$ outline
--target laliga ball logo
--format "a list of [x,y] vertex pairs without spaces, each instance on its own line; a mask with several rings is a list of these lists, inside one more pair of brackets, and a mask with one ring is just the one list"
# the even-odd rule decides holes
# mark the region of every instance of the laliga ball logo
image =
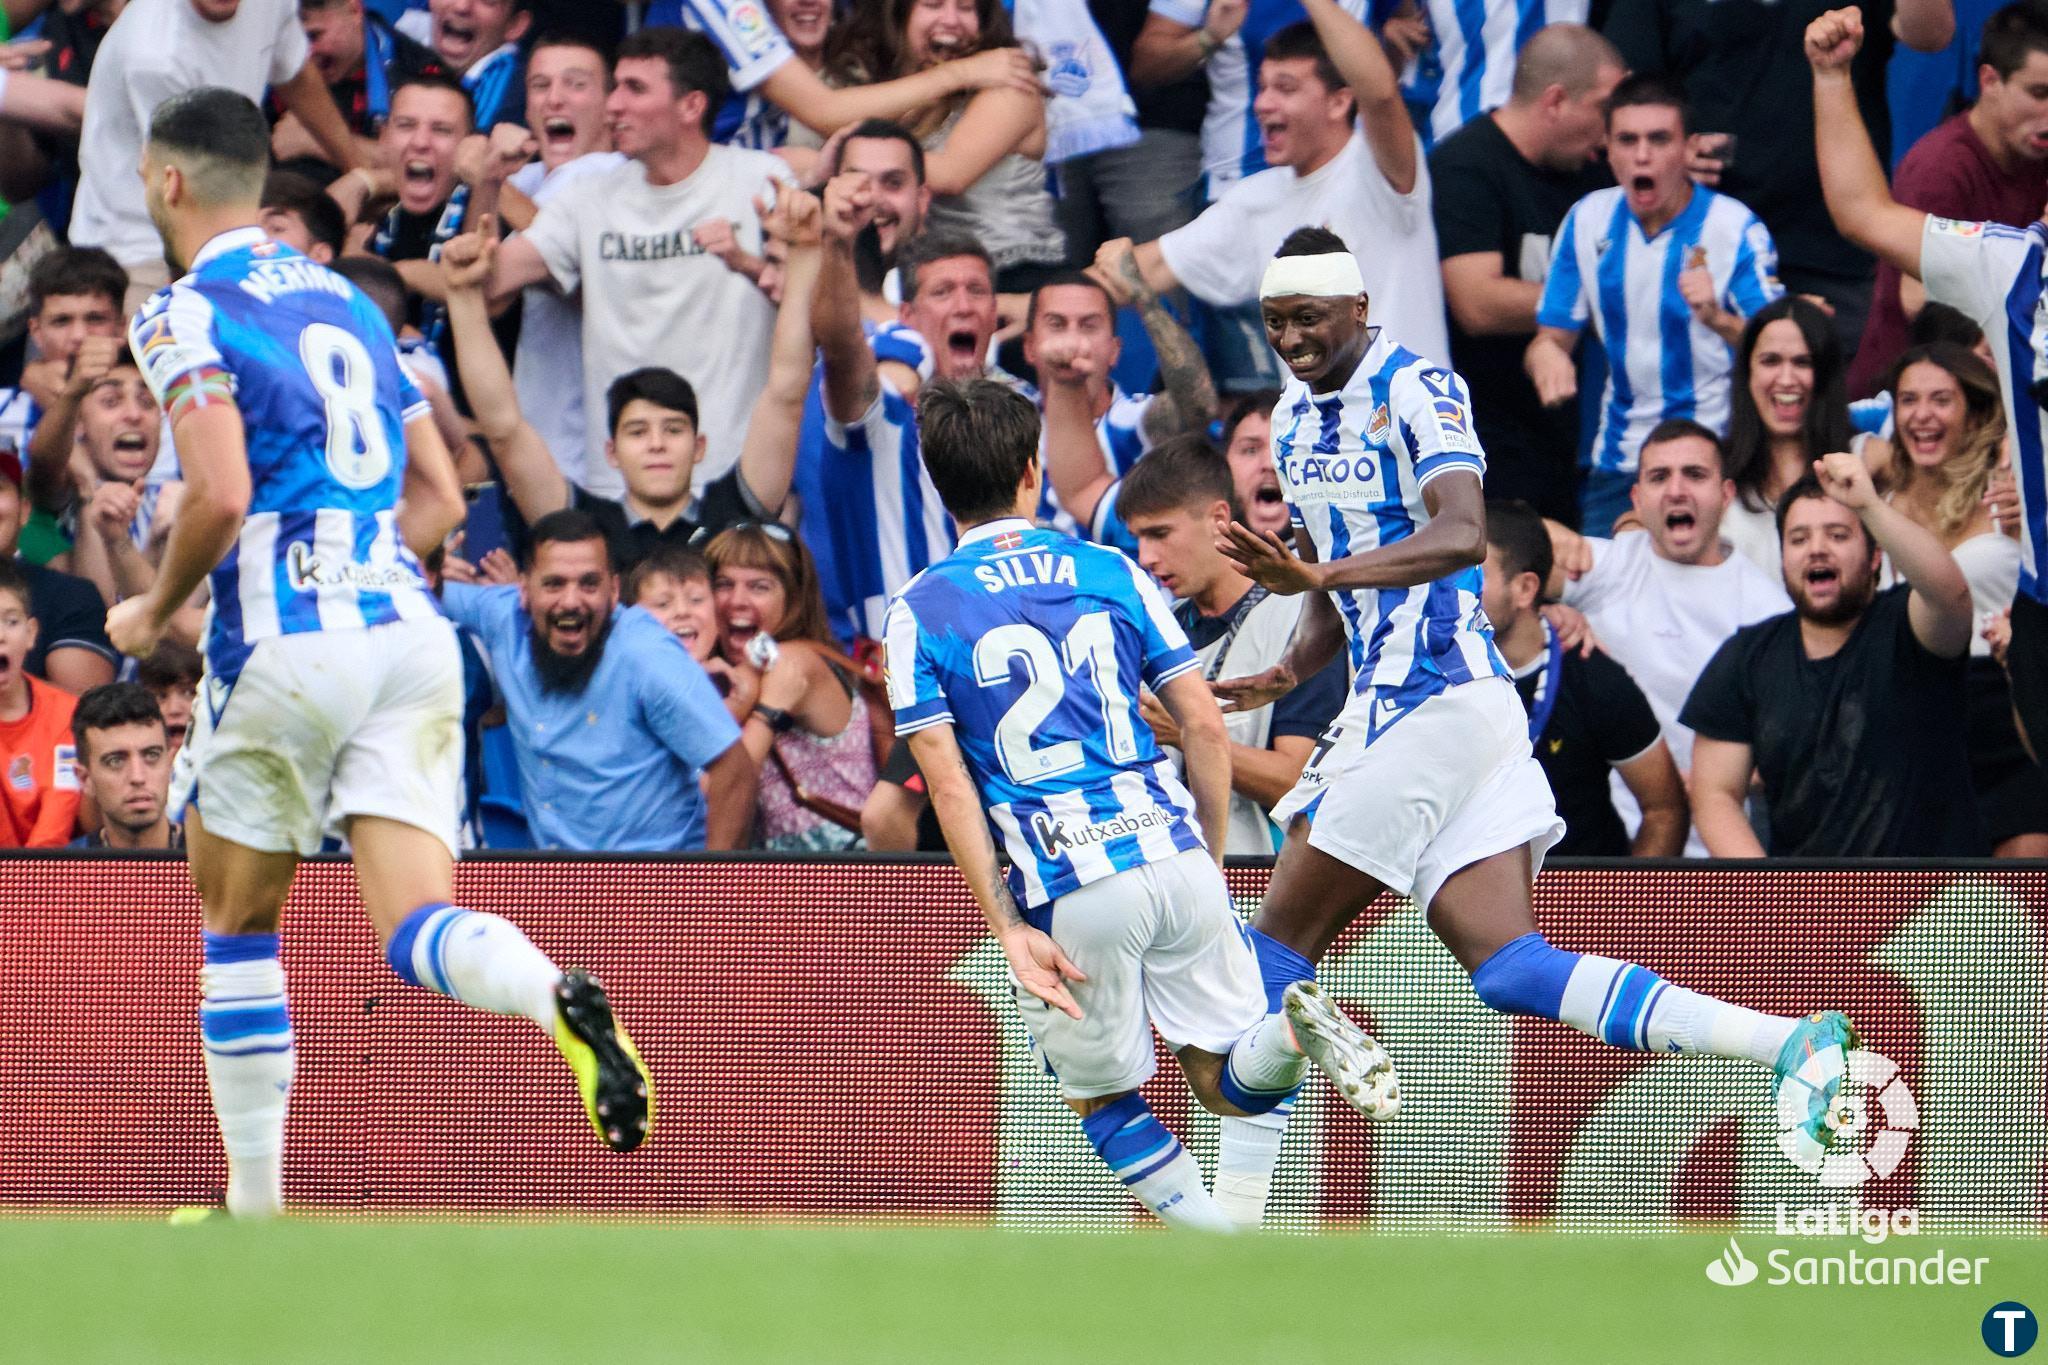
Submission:
[[[1891,1175],[1902,1159],[1919,1120],[1916,1102],[1893,1061],[1875,1051],[1832,1048],[1813,1056],[1780,1084],[1777,1096],[1780,1148],[1794,1164],[1816,1176],[1823,1187],[1848,1188]],[[1832,1146],[1815,1142],[1803,1126],[1820,1094],[1836,1077],[1842,1080],[1825,1122],[1835,1135]]]

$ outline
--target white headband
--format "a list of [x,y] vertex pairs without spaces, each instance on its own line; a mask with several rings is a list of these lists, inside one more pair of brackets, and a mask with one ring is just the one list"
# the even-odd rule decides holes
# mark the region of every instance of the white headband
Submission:
[[1260,285],[1260,299],[1282,296],[1355,297],[1365,292],[1362,276],[1355,257],[1347,251],[1312,255],[1277,256],[1266,268]]

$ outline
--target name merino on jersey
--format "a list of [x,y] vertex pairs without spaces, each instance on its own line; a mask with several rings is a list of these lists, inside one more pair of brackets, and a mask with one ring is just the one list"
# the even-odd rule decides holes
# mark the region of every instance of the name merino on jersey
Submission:
[[[1274,459],[1295,523],[1310,537],[1323,563],[1399,542],[1415,534],[1431,520],[1422,489],[1438,476],[1460,470],[1484,478],[1484,456],[1476,437],[1466,385],[1456,374],[1391,343],[1377,334],[1344,389],[1321,395],[1291,376],[1273,413]],[[1492,631],[1480,607],[1481,571],[1476,565],[1430,583],[1404,588],[1338,590],[1332,593],[1346,630],[1355,695],[1373,691],[1390,718],[1448,687],[1486,676],[1512,676],[1493,644]]]
[[1138,697],[1198,665],[1195,656],[1157,585],[1124,556],[1012,518],[970,529],[956,551],[914,578],[889,605],[885,629],[888,687],[899,734],[951,723],[997,842],[1010,860],[1009,885],[1020,904],[1032,910],[1104,877],[1204,846],[1190,796],[1138,710]]
[[405,470],[404,424],[427,412],[426,401],[403,370],[391,332],[380,312],[351,283],[252,228],[220,234],[198,253],[191,272],[152,297],[131,325],[130,342],[146,381],[174,422],[186,411],[231,398],[243,417],[251,484],[250,504],[236,543],[213,573],[205,650],[209,675],[225,683],[235,680],[255,641],[286,634],[355,628],[441,614],[419,565],[397,533],[396,508]]

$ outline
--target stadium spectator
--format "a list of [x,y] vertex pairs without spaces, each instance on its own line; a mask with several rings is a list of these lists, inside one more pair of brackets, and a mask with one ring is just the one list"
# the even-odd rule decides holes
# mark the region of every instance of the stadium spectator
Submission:
[[[1236,516],[1235,492],[1229,463],[1199,434],[1171,437],[1140,461],[1120,486],[1116,507],[1136,544],[1136,559],[1177,602],[1175,614],[1196,653],[1205,680],[1253,675],[1282,662],[1307,599],[1305,595],[1276,595],[1255,584],[1215,547]],[[1339,657],[1274,703],[1223,714],[1231,752],[1231,795],[1226,853],[1265,856],[1276,850],[1282,833],[1267,814],[1296,782],[1319,735],[1334,722],[1349,694],[1347,664]],[[1140,712],[1178,767],[1184,765],[1177,724],[1157,697],[1148,692],[1140,698]]]
[[501,122],[524,123],[524,61],[520,46],[533,20],[531,0],[430,0],[424,11],[414,8],[396,22],[397,32],[430,49],[447,73],[457,78],[473,102],[475,128],[487,132]]
[[183,847],[183,828],[168,819],[167,800],[173,751],[161,712],[146,687],[132,683],[115,683],[94,689],[80,698],[70,724],[84,791],[91,799],[89,809],[99,824],[72,842],[71,847],[107,850],[163,850]]
[[1972,781],[1994,857],[2048,856],[2048,782],[2027,754],[2014,725],[2010,687],[1985,635],[1992,622],[2010,609],[2018,586],[2021,558],[2020,542],[1998,530],[1986,505],[1986,491],[2005,456],[2006,426],[1996,375],[1975,356],[1951,342],[1911,348],[1897,361],[1887,388],[1893,396],[1898,429],[1891,441],[1871,441],[1864,454],[1876,483],[1896,509],[1938,537],[1955,558],[1970,586],[1974,615],[1970,646],[1968,734]]
[[[446,70],[432,49],[396,31],[384,16],[365,9],[362,0],[299,0],[299,19],[307,40],[310,58],[347,125],[358,140],[359,159],[366,162],[390,112],[393,92],[409,78]],[[273,132],[273,152],[280,161],[321,154],[297,118],[288,113],[277,119]]]
[[[36,262],[28,276],[27,338],[35,357],[23,367],[18,388],[0,390],[0,441],[24,453],[43,416],[64,402],[64,390],[75,378],[77,358],[91,338],[109,338],[120,344],[123,321],[120,304],[127,288],[127,274],[106,252],[91,248],[58,248]],[[94,354],[86,369],[95,370],[111,349],[103,345],[90,348]]]
[[71,841],[78,816],[80,791],[70,726],[77,700],[73,695],[29,675],[24,663],[37,643],[38,624],[31,612],[29,584],[17,565],[0,559],[0,764],[5,766],[6,783],[0,790],[0,848],[60,848]]
[[517,757],[523,810],[538,847],[574,851],[662,852],[743,847],[752,824],[755,771],[734,724],[706,677],[677,639],[646,613],[618,606],[618,584],[602,527],[585,512],[565,508],[540,519],[532,529],[532,563],[520,585],[481,587],[448,581],[442,598],[452,618],[482,638],[505,706]]
[[[696,474],[701,486],[730,470],[739,448],[726,434],[739,432],[767,377],[774,308],[751,280],[730,271],[691,237],[691,228],[714,218],[733,222],[739,247],[758,256],[762,243],[753,205],[772,181],[790,180],[785,164],[768,154],[715,145],[708,140],[713,117],[726,89],[726,72],[711,41],[698,34],[656,29],[637,33],[621,45],[607,107],[616,148],[632,161],[584,182],[582,193],[552,199],[523,233],[505,240],[488,287],[494,303],[551,277],[565,294],[581,288],[585,412],[603,411],[605,392],[617,375],[656,364],[690,377],[699,390],[703,429],[720,439]],[[601,461],[604,453],[586,441],[585,468]]]
[[[1062,485],[1048,463],[1048,510],[1064,510],[1078,526],[1092,530],[1097,506],[1111,479],[1125,474],[1155,445],[1178,434],[1206,432],[1216,410],[1216,391],[1199,347],[1145,281],[1128,247],[1091,271],[1056,277],[1033,292],[1027,314],[1023,353],[1041,380],[1040,408],[1063,378],[1079,376],[1101,456],[1100,473],[1085,486]],[[1157,355],[1162,391],[1138,395],[1127,394],[1112,378],[1122,350],[1115,324],[1119,307],[1135,306]]]
[[[1334,0],[1304,0],[1311,23],[1290,26],[1269,37],[1263,46],[1256,106],[1268,168],[1233,186],[1186,226],[1135,249],[1138,263],[1155,293],[1182,287],[1211,305],[1226,309],[1255,300],[1263,266],[1287,235],[1302,225],[1325,225],[1347,241],[1377,244],[1360,259],[1372,307],[1371,322],[1397,343],[1439,364],[1450,358],[1427,171],[1414,129],[1379,41]],[[1256,343],[1269,369],[1263,336]],[[1112,241],[1101,252],[1123,250]]]
[[312,179],[287,171],[273,171],[266,179],[263,195],[261,225],[269,236],[322,264],[332,263],[344,250],[348,225],[340,206]]
[[[2022,228],[2038,219],[2048,198],[2048,5],[2038,0],[2020,0],[1997,11],[1984,26],[1977,62],[1980,93],[1972,107],[1945,120],[1914,144],[1892,173],[1891,194],[1902,204],[1955,220],[1996,222]],[[1849,393],[1860,397],[1878,390],[1894,359],[1907,345],[1907,325],[1926,298],[1920,284],[1887,262],[1879,262],[1869,320],[1847,377]]]
[[711,679],[736,722],[743,722],[757,700],[761,681],[760,671],[750,660],[731,665],[719,652],[719,620],[709,564],[696,546],[669,544],[655,549],[622,577],[621,600],[650,614],[676,636]]
[[2042,296],[2038,235],[1980,222],[1954,222],[1898,204],[1891,196],[1853,96],[1852,71],[1864,37],[1860,14],[1853,8],[1823,14],[1807,30],[1806,53],[1811,66],[1822,187],[1831,216],[1847,235],[1924,283],[1929,301],[1952,305],[1981,328],[1992,351],[2015,447],[2012,471],[2015,496],[2008,500],[2019,526],[2023,558],[2018,589],[2005,635],[2005,663],[2022,732],[2033,739],[2037,755],[2048,728],[2048,585],[2040,556],[2048,541],[2048,506],[2043,499],[2043,419],[2048,390],[2042,385],[2037,323],[2014,324],[2037,316]]
[[[1691,824],[1683,784],[1651,704],[1623,666],[1602,652],[1565,648],[1556,630],[1542,616],[1540,606],[1552,569],[1552,547],[1541,516],[1526,503],[1488,499],[1482,604],[1529,717],[1530,741],[1552,789],[1567,831],[1554,849],[1562,856],[1676,856],[1683,850]],[[1615,807],[1609,784],[1617,779],[1628,788],[1639,816],[1633,839]]]
[[[862,325],[854,252],[855,241],[872,222],[880,204],[866,176],[842,173],[826,185],[823,216],[825,254],[812,323],[821,351],[827,446],[821,460],[823,502],[807,503],[814,518],[822,512],[832,520],[830,559],[819,566],[829,613],[840,638],[879,637],[886,599],[953,545],[952,524],[918,457],[915,401],[925,375],[868,340]],[[998,319],[993,266],[985,250],[970,236],[933,229],[897,249],[902,322],[922,338],[937,378],[982,376]]]
[[[125,348],[107,374],[98,381],[79,410],[77,451],[82,468],[71,502],[62,510],[60,523],[73,542],[72,570],[91,581],[108,604],[147,592],[156,574],[156,564],[176,516],[185,485],[176,480],[150,484],[146,478],[155,463],[164,426],[162,411],[132,356]],[[197,641],[201,627],[203,600],[192,605],[172,630],[182,638]]]
[[1549,28],[1565,23],[1582,27],[1588,21],[1589,0],[1484,0],[1476,6],[1468,0],[1409,0],[1381,30],[1391,41],[1397,37],[1401,19],[1422,25],[1429,38],[1409,67],[1415,77],[1404,79],[1404,89],[1426,148],[1431,148],[1482,115],[1513,101],[1517,63],[1532,42]]
[[[931,193],[930,226],[970,234],[988,250],[1002,291],[1026,293],[1067,262],[1067,245],[1058,225],[1042,159],[1046,149],[1045,105],[1042,96],[994,87],[905,111],[901,119],[919,138],[925,152],[925,181]],[[857,0],[854,11],[831,31],[825,69],[839,84],[859,85],[906,76],[932,64],[975,52],[1016,46],[1007,11],[998,0],[919,5],[900,0]]]
[[38,357],[24,366],[19,387],[0,398],[0,445],[11,443],[21,455],[29,476],[26,486],[32,518],[23,531],[22,553],[33,562],[46,563],[69,547],[54,518],[69,497],[77,409],[124,348],[122,302],[128,275],[106,252],[91,248],[60,248],[37,263],[30,273],[29,340]]
[[[543,37],[534,45],[527,67],[527,101],[539,158],[514,172],[506,182],[529,198],[537,208],[580,187],[589,189],[590,177],[618,169],[627,159],[613,150],[604,112],[611,76],[605,54],[579,40]],[[618,497],[624,488],[617,470],[608,463],[586,461],[587,419],[583,386],[563,378],[583,374],[581,301],[538,283],[522,291],[519,333],[513,368],[520,406],[558,462],[565,478],[604,496]],[[530,225],[514,212],[503,220],[514,230]]]
[[[405,320],[447,361],[445,310],[446,285],[439,262],[447,242],[466,229],[476,184],[490,172],[490,154],[463,156],[473,128],[468,94],[448,76],[431,75],[412,78],[394,92],[392,112],[378,141],[378,162],[339,179],[329,188],[351,223],[350,248],[387,260],[396,267],[408,290]],[[374,206],[396,199],[379,215]]]
[[1489,494],[1528,501],[1546,516],[1573,526],[1579,521],[1575,492],[1580,422],[1572,405],[1545,408],[1519,362],[1533,335],[1553,238],[1573,204],[1612,180],[1603,156],[1605,100],[1625,74],[1618,53],[1594,31],[1574,23],[1553,23],[1536,34],[1520,52],[1508,101],[1443,138],[1429,157],[1435,226],[1450,324],[1451,360],[1472,391],[1474,417],[1486,456]]
[[14,556],[22,529],[21,469],[17,453],[0,446],[0,556],[26,583],[29,613],[38,626],[20,666],[24,671],[74,696],[114,680],[116,656],[105,630],[106,602],[88,580]]
[[1239,396],[1223,416],[1221,432],[1225,456],[1232,469],[1234,488],[1245,525],[1262,534],[1270,533],[1287,539],[1292,533],[1291,517],[1271,451],[1272,414],[1281,397],[1279,390],[1259,390]]
[[[1136,241],[1151,241],[1191,221],[1196,209],[1202,162],[1201,136],[1208,96],[1201,40],[1184,45],[1172,59],[1172,68],[1138,70],[1134,45],[1151,19],[1146,0],[1096,0],[1087,7],[1120,71],[1134,108],[1139,140],[1060,162],[1056,208],[1072,261],[1090,260],[1104,240],[1121,237]],[[1197,20],[1201,27],[1235,31],[1247,12],[1244,0],[1228,0]]]
[[1747,318],[1781,294],[1770,232],[1746,205],[1693,182],[1685,171],[1689,116],[1677,87],[1655,78],[1630,77],[1615,88],[1607,105],[1608,161],[1618,185],[1580,199],[1561,226],[1537,311],[1538,327],[1524,363],[1541,403],[1557,407],[1577,397],[1578,379],[1572,352],[1589,320],[1609,362],[1599,422],[1581,502],[1583,525],[1591,532],[1605,531],[1626,511],[1635,477],[1637,448],[1650,429],[1671,417],[1692,418],[1720,433],[1727,427],[1733,351]]
[[[1817,194],[1810,78],[1801,58],[1801,35],[1810,20],[1829,7],[1829,0],[1727,7],[1714,0],[1630,0],[1611,6],[1604,29],[1633,72],[1677,82],[1691,111],[1690,127],[1726,138],[1701,138],[1688,149],[1688,167],[1696,179],[1749,205],[1769,226],[1779,252],[1779,273],[1788,291],[1826,298],[1846,353],[1853,353],[1869,309],[1873,274],[1870,258],[1841,237]],[[1857,99],[1882,142],[1889,145],[1884,76],[1895,39],[1920,52],[1939,52],[1955,31],[1952,0],[1867,0],[1863,9],[1877,38],[1853,69]]]
[[[712,572],[719,627],[719,655],[735,673],[765,657],[754,703],[743,719],[743,741],[761,773],[755,846],[788,852],[844,850],[859,843],[861,809],[876,780],[878,745],[885,754],[893,736],[881,694],[855,662],[835,649],[815,568],[801,542],[784,525],[758,522],[735,526],[712,539],[704,553]],[[774,643],[772,652],[759,643],[761,636]]]
[[226,87],[258,100],[268,86],[280,106],[297,117],[331,162],[346,169],[357,164],[353,140],[316,66],[308,60],[308,44],[298,21],[296,0],[131,0],[98,52],[89,84],[79,158],[81,175],[70,232],[74,245],[105,247],[131,276],[121,312],[129,316],[171,278],[160,238],[147,210],[138,168],[151,113],[171,96],[203,86]]
[[[1704,667],[1738,629],[1788,610],[1792,604],[1780,582],[1734,551],[1721,529],[1735,492],[1722,467],[1722,445],[1709,429],[1685,419],[1671,419],[1653,430],[1642,446],[1632,504],[1643,528],[1619,533],[1610,540],[1553,529],[1559,568],[1547,595],[1584,614],[1599,639],[1645,693],[1663,729],[1666,744],[1681,774],[1692,767],[1692,731],[1678,719]],[[1614,792],[1625,822],[1634,823],[1633,795],[1625,790]],[[1695,833],[1687,843],[1688,856],[1706,856],[1707,846]]]
[[841,174],[866,175],[873,204],[872,213],[855,244],[855,263],[864,319],[880,328],[900,322],[901,288],[895,276],[897,254],[903,245],[926,231],[931,200],[924,149],[910,130],[898,122],[870,119],[852,128],[842,140],[832,163],[823,167],[826,180]]
[[1852,420],[1844,399],[1845,352],[1825,312],[1810,300],[1786,295],[1761,308],[1747,323],[1737,347],[1725,446],[1727,475],[1736,490],[1722,521],[1723,533],[1735,549],[1775,580],[1780,574],[1781,558],[1775,511],[1783,492],[1811,472],[1814,461],[1830,451],[1855,448]]
[[787,244],[784,298],[776,319],[770,363],[739,447],[739,460],[693,493],[693,475],[734,428],[707,431],[694,386],[680,375],[659,367],[636,368],[613,381],[603,395],[611,438],[603,453],[621,471],[625,496],[615,501],[569,483],[533,427],[522,416],[511,376],[490,329],[481,290],[493,270],[492,255],[510,248],[492,242],[492,228],[451,242],[446,255],[453,326],[464,384],[513,502],[529,521],[570,506],[594,516],[612,544],[614,561],[628,569],[660,545],[689,543],[744,520],[776,516],[788,496],[811,362],[811,306],[818,276],[818,205],[812,196],[777,185],[772,192],[765,228]]
[[[1784,576],[1795,610],[1737,631],[1708,664],[1679,718],[1696,732],[1690,783],[1696,821],[1711,854],[1721,857],[1766,856],[1742,809],[1754,775],[1761,777],[1768,805],[1771,857],[1975,857],[1989,852],[1969,770],[1966,692],[1973,613],[1968,581],[1940,540],[1879,497],[1859,456],[1837,451],[1820,461],[1821,476],[1789,488],[1778,509],[1784,548]],[[1879,592],[1880,561],[1888,555],[1904,582]]]
[[943,832],[929,800],[928,788],[912,754],[907,736],[895,740],[861,813],[862,839],[868,849],[874,852],[946,852]]
[[186,739],[203,672],[203,659],[195,647],[167,639],[147,658],[137,662],[137,682],[150,692],[164,720],[171,756],[175,757]]

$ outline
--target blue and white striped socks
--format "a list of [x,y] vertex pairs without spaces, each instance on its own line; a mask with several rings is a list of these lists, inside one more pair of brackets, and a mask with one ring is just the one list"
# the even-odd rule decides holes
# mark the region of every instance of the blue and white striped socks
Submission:
[[442,903],[432,903],[416,909],[400,924],[387,945],[386,958],[395,972],[408,983],[446,994],[467,1004],[495,1013],[526,1016],[552,1034],[556,1019],[555,988],[563,973],[513,923],[499,916]]
[[287,1102],[294,1075],[295,1052],[276,933],[226,934],[203,933],[201,1028],[208,1082],[228,1161],[227,1209],[237,1218],[272,1217],[282,1211],[282,1148]]
[[1619,1048],[1670,1053],[1699,1052],[1772,1064],[1799,1021],[1768,1015],[1673,985],[1643,967],[1608,958],[1560,951],[1532,931],[1503,946],[1472,974],[1473,987],[1483,1002],[1500,1011],[1553,1018]]
[[1143,1097],[1134,1092],[1084,1117],[1081,1124],[1091,1144],[1120,1181],[1165,1223],[1172,1227],[1227,1232],[1235,1229],[1204,1187],[1200,1168],[1194,1157],[1153,1115]]

